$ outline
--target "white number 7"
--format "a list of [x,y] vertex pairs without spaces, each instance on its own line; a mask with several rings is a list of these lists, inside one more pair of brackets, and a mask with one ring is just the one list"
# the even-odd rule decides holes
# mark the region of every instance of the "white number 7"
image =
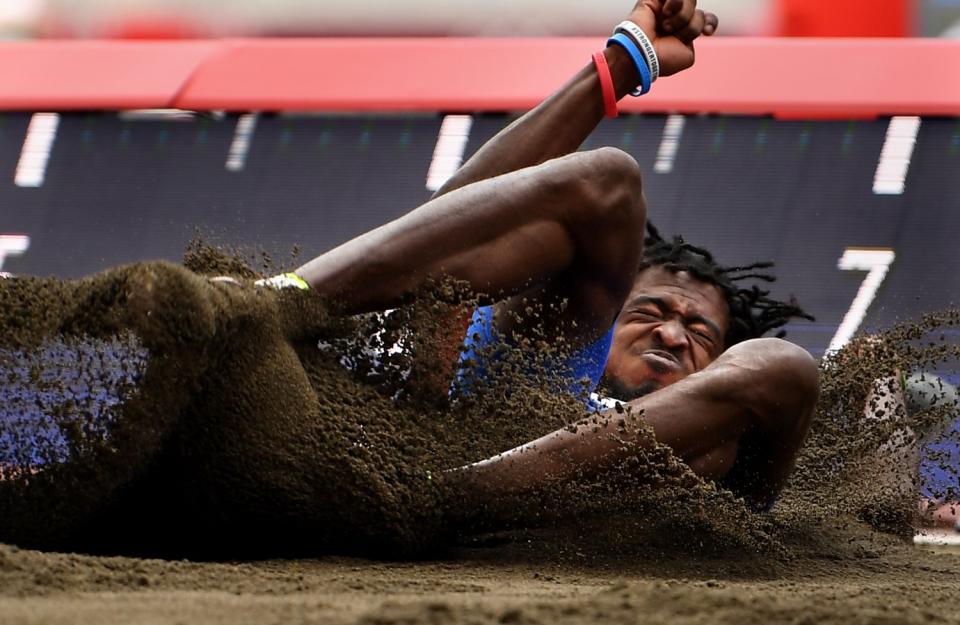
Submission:
[[842,348],[852,337],[858,329],[864,318],[895,258],[895,250],[883,248],[847,248],[838,262],[838,269],[846,270],[869,271],[830,343],[827,352],[829,354]]

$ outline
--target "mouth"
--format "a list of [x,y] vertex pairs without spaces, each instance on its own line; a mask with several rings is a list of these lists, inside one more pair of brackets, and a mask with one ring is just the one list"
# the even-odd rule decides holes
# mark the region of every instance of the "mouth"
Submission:
[[658,373],[670,373],[681,369],[679,360],[672,353],[662,350],[655,349],[651,350],[647,350],[643,355],[644,360]]

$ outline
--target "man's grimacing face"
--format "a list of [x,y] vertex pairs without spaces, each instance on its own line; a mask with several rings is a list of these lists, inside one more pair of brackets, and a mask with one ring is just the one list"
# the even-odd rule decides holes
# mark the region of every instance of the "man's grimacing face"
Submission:
[[716,359],[725,349],[724,340],[729,324],[728,306],[719,287],[696,279],[686,272],[674,272],[659,266],[653,266],[641,271],[616,321],[611,349],[605,371],[605,384],[614,397],[624,400],[636,398],[674,383],[704,368]]

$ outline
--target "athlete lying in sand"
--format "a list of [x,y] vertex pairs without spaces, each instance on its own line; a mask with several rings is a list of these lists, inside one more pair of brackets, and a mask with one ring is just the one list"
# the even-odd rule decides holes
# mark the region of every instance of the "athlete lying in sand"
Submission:
[[[538,320],[549,332],[562,333],[596,363],[594,371],[582,371],[595,385],[605,362],[605,386],[630,404],[652,428],[658,441],[668,445],[700,475],[724,482],[757,507],[768,507],[785,482],[808,427],[818,393],[818,368],[808,352],[788,342],[759,336],[803,312],[794,306],[767,299],[763,291],[736,288],[736,271],[716,266],[709,254],[682,244],[651,238],[644,252],[646,212],[639,168],[631,156],[612,148],[575,152],[605,115],[598,68],[589,64],[547,100],[491,139],[424,205],[401,218],[354,239],[298,268],[295,278],[341,302],[345,313],[354,314],[391,308],[427,280],[450,275],[501,302],[476,314],[470,336],[492,323],[500,336],[530,336],[532,322],[520,322],[512,314],[537,301],[546,307],[563,302],[554,315]],[[589,425],[553,432],[536,441],[465,468],[457,475],[493,498],[507,490],[525,490],[548,478],[562,478],[588,466],[599,470],[618,461],[625,452],[614,436],[644,436],[637,432],[623,432],[609,419],[599,428]],[[658,55],[660,76],[675,74],[694,64],[694,40],[717,31],[717,16],[696,9],[696,0],[642,0],[628,18],[649,36]],[[615,43],[603,50],[618,100],[641,84],[640,73],[625,48]]]
[[[390,309],[428,280],[452,275],[497,302],[492,315],[478,312],[475,328],[489,320],[501,336],[531,337],[542,331],[558,334],[588,355],[594,384],[605,367],[606,387],[625,399],[653,430],[656,441],[668,445],[700,475],[724,482],[758,508],[768,506],[783,485],[805,435],[817,397],[818,369],[806,351],[782,340],[757,338],[802,312],[794,306],[769,300],[762,291],[735,287],[738,271],[719,267],[701,250],[651,236],[644,251],[646,212],[638,166],[630,156],[612,148],[573,153],[605,115],[597,69],[590,64],[559,91],[486,144],[427,204],[302,266],[295,279],[339,302],[347,314]],[[482,500],[536,487],[545,480],[572,477],[583,470],[599,472],[631,453],[619,441],[627,437],[643,445],[655,442],[610,410],[595,424],[573,426],[444,476],[467,485]],[[661,75],[672,75],[693,65],[695,38],[716,32],[717,18],[696,9],[695,0],[644,0],[628,16],[654,41]],[[602,51],[619,99],[641,82],[636,64],[622,46],[612,45]],[[555,313],[535,321],[519,321],[513,314],[534,302]],[[146,307],[151,300],[151,289],[142,287],[129,297]],[[197,320],[209,313],[198,299]]]

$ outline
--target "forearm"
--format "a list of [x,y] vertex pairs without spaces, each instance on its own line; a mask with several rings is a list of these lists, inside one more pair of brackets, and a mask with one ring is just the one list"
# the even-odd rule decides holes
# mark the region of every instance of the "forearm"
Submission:
[[906,416],[903,377],[899,371],[895,371],[890,375],[873,381],[872,387],[865,400],[864,415],[868,420],[887,420],[896,419],[903,420]]
[[611,411],[593,416],[578,423],[492,457],[456,470],[457,478],[469,485],[482,500],[503,495],[529,492],[553,482],[570,480],[579,473],[596,473],[613,465],[638,447],[648,448],[654,445],[653,435],[641,425],[635,415],[631,415],[629,425],[626,417]]
[[906,455],[911,457],[913,451],[918,453],[915,433],[909,423],[905,402],[903,377],[899,371],[895,371],[890,376],[874,380],[871,389],[866,398],[864,408],[865,423],[874,423],[883,438],[878,450],[884,453],[897,454],[910,450]]
[[448,477],[459,482],[465,504],[474,517],[482,515],[487,526],[509,522],[516,508],[515,502],[536,497],[551,485],[596,476],[661,443],[670,446],[676,455],[689,463],[715,448],[719,439],[740,433],[752,419],[750,410],[741,403],[737,371],[724,366],[709,368],[678,383],[631,402],[629,411],[619,412],[612,410],[599,414],[493,457],[449,473]]
[[744,494],[757,503],[769,502],[782,486],[805,436],[817,398],[818,378],[816,363],[803,349],[773,338],[747,342],[730,349],[709,367],[676,383],[631,402],[629,412],[608,411],[481,462],[451,472],[448,477],[459,482],[468,501],[494,518],[487,520],[496,524],[499,514],[511,514],[510,497],[526,497],[551,484],[600,474],[661,443],[704,478],[720,479],[729,472],[737,457],[737,442],[749,430],[761,433],[767,447],[748,468],[750,478],[743,481]]
[[[552,96],[511,124],[488,142],[452,176],[434,196],[439,196],[474,182],[535,165],[576,151],[604,117],[604,108],[600,82],[593,64],[586,66]],[[639,76],[629,57],[623,49],[612,45],[604,51],[614,82],[617,98],[622,98],[639,83]]]

